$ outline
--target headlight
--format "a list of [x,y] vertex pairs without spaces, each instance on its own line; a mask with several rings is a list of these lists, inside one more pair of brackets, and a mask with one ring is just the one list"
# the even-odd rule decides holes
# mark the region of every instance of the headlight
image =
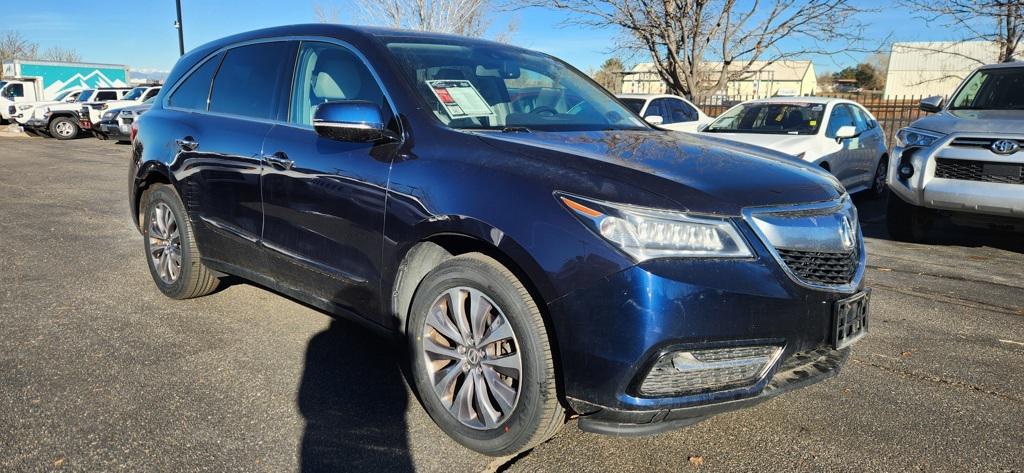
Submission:
[[925,147],[929,146],[942,137],[942,135],[913,128],[902,128],[896,135],[899,144],[904,147]]
[[564,194],[558,196],[565,206],[581,219],[593,231],[639,262],[657,258],[676,257],[713,257],[734,258],[751,257],[752,253],[732,222],[726,219],[704,216],[696,216],[674,211],[644,208],[627,205],[602,202]]
[[32,105],[22,105],[18,107],[18,110],[25,110],[29,109],[33,107]]

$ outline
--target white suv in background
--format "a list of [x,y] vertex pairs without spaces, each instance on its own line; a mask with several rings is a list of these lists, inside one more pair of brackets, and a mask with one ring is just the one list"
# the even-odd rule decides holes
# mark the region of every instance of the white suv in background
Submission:
[[131,89],[123,88],[102,88],[100,89],[89,89],[82,92],[76,102],[68,103],[62,103],[40,107],[42,111],[41,117],[37,111],[24,125],[36,134],[47,135],[62,140],[68,140],[77,137],[80,131],[79,120],[79,114],[81,110],[81,102],[100,101],[104,102],[122,99]]
[[915,242],[927,240],[930,225],[940,218],[949,218],[955,224],[977,227],[1024,231],[1024,61],[982,66],[962,83],[947,104],[941,97],[931,97],[922,101],[919,108],[935,114],[918,119],[897,133],[897,142],[892,151],[893,161],[890,167],[888,185],[892,192],[889,202],[887,221],[890,235],[897,240]]
[[704,126],[714,121],[695,105],[680,96],[661,94],[618,94],[619,100],[650,123],[666,129],[690,132],[697,132]]

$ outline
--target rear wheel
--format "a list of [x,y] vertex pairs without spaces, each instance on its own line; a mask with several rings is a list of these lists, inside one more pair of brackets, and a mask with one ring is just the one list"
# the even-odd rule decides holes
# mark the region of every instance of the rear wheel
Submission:
[[926,241],[934,216],[929,209],[915,206],[906,202],[894,194],[890,194],[888,199],[887,212],[887,228],[891,237],[899,241],[916,243]]
[[885,196],[888,189],[887,184],[888,160],[888,156],[882,156],[876,168],[869,193],[872,198],[881,198]]
[[553,360],[546,328],[538,308],[529,293],[515,276],[498,262],[481,254],[467,254],[450,259],[433,270],[424,278],[414,296],[408,328],[412,370],[417,391],[429,415],[448,435],[469,448],[488,455],[508,455],[532,448],[553,436],[564,423],[565,413],[557,398]]
[[64,116],[66,117],[58,117],[51,121],[49,127],[50,135],[59,140],[69,140],[75,138],[79,133],[80,129],[78,124],[74,119]]
[[166,185],[154,185],[144,197],[146,202],[143,230],[144,244],[151,276],[159,289],[167,296],[176,299],[185,299],[203,296],[212,292],[218,286],[218,279],[203,265],[190,223],[181,202],[173,188]]

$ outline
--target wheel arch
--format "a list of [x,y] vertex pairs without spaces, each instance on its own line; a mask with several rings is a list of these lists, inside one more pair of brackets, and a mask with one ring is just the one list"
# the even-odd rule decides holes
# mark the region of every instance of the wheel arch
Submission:
[[131,206],[131,215],[137,229],[141,230],[144,209],[142,207],[142,203],[145,196],[151,187],[156,184],[174,185],[169,171],[163,163],[155,162],[142,163],[134,178]]

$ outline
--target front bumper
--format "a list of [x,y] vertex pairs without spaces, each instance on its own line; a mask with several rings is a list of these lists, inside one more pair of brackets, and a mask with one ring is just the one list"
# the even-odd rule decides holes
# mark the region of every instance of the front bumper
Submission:
[[[721,412],[751,405],[786,391],[831,377],[846,359],[846,351],[831,350],[834,303],[864,289],[862,270],[857,275],[846,292],[809,288],[791,279],[762,243],[747,229],[743,230],[757,257],[741,260],[705,259],[669,259],[648,261],[611,276],[595,286],[562,297],[547,306],[555,328],[565,397],[572,409],[581,415],[580,427],[590,431],[619,435],[654,433],[683,426]],[[770,345],[783,347],[782,354],[756,382],[739,387],[688,394],[656,397],[642,394],[638,386],[661,355],[678,350]],[[805,363],[790,364],[804,359],[809,354],[817,354]]]
[[112,139],[127,139],[130,135],[130,127],[119,125],[117,121],[101,121],[94,126],[93,131],[96,132],[101,133]]
[[[945,211],[979,214],[1019,219],[1024,217],[1024,184],[1007,183],[937,177],[938,159],[967,162],[997,163],[1011,165],[1024,165],[1024,151],[1007,156],[999,156],[986,149],[952,146],[951,143],[963,135],[955,134],[943,138],[931,146],[924,148],[906,148],[895,146],[890,155],[894,157],[889,163],[888,184],[891,191],[903,200],[915,206]],[[908,179],[899,178],[898,171],[900,164],[905,162],[913,166],[914,174]],[[979,137],[976,132],[969,137]]]

